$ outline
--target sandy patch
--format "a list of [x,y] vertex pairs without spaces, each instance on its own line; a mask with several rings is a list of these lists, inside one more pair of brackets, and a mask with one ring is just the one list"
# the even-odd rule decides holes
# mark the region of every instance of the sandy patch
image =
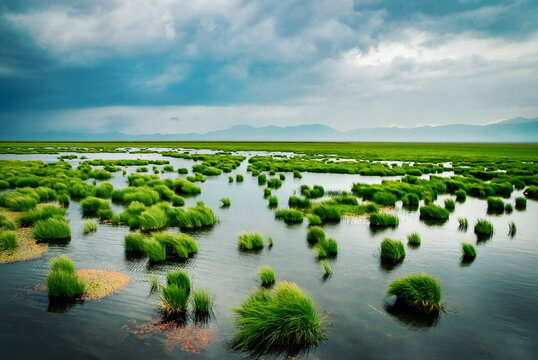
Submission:
[[82,297],[83,300],[96,299],[102,298],[124,288],[130,282],[130,277],[125,274],[113,271],[101,269],[81,269],[76,271],[79,280],[85,284],[85,291]]

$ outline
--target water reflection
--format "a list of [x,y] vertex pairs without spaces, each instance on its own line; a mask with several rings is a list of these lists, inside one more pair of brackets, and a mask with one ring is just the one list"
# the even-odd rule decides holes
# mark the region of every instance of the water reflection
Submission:
[[428,312],[427,313],[423,312],[414,311],[403,305],[397,300],[394,304],[388,303],[385,304],[385,310],[402,324],[410,328],[415,329],[426,329],[437,325],[439,320],[440,314],[439,310]]
[[68,312],[71,308],[77,304],[83,304],[85,300],[78,300],[70,299],[62,297],[50,297],[49,295],[49,301],[47,309],[48,312],[60,313],[64,313]]
[[471,265],[474,262],[475,258],[475,257],[462,256],[460,262],[460,266],[463,267],[467,267]]

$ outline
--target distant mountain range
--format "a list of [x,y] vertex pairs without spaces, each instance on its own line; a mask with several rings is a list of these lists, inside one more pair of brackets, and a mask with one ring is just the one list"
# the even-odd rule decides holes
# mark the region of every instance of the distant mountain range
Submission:
[[538,143],[538,117],[530,119],[520,117],[512,119],[484,125],[476,125],[456,124],[437,126],[424,126],[411,128],[389,127],[363,128],[342,132],[327,126],[319,124],[280,127],[276,126],[269,126],[256,128],[248,125],[238,125],[226,129],[204,133],[128,135],[118,132],[96,133],[66,132],[17,133],[17,134],[0,133],[0,140],[71,141],[114,141],[209,141],[365,141],[398,142],[519,142]]

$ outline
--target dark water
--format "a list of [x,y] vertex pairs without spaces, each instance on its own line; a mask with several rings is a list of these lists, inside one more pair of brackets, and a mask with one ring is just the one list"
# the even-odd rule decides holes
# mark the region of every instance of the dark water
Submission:
[[[305,241],[307,223],[291,226],[274,219],[256,179],[246,172],[247,161],[230,175],[241,173],[246,177],[243,183],[228,183],[227,175],[211,177],[204,183],[197,183],[202,189],[202,195],[187,199],[187,206],[201,200],[214,210],[220,221],[211,229],[190,234],[198,241],[199,253],[189,261],[152,265],[145,259],[127,259],[123,250],[123,237],[129,228],[100,225],[96,233],[83,235],[79,203],[72,202],[67,212],[73,237],[67,246],[51,245],[47,253],[37,259],[0,265],[0,355],[20,358],[109,358],[124,359],[213,358],[244,358],[246,354],[229,349],[233,334],[233,307],[258,286],[257,268],[270,264],[278,279],[297,282],[329,316],[329,338],[302,356],[308,358],[421,359],[442,358],[491,359],[538,359],[538,313],[536,306],[538,295],[538,203],[529,199],[526,211],[498,216],[486,215],[486,201],[470,198],[463,204],[459,204],[444,225],[427,225],[419,220],[417,211],[411,212],[398,208],[399,228],[372,233],[366,219],[345,219],[339,224],[325,226],[326,234],[338,241],[339,255],[330,262],[334,274],[325,280],[315,252]],[[179,344],[171,348],[167,342],[167,332],[156,332],[149,336],[132,334],[139,324],[158,323],[161,316],[159,296],[151,293],[147,274],[157,274],[162,284],[167,271],[183,267],[190,274],[192,286],[205,288],[215,296],[216,304],[212,318],[198,330],[212,339],[208,346],[201,345],[199,353],[193,354]],[[64,253],[71,257],[77,268],[103,268],[123,272],[131,276],[131,281],[125,289],[98,301],[87,301],[67,307],[50,303],[46,292],[34,289],[37,284],[44,283],[51,257]],[[385,309],[384,294],[389,283],[400,276],[424,271],[437,278],[442,286],[444,310],[436,319],[421,319],[390,313]],[[354,175],[313,174],[305,173],[300,181],[287,174],[282,188],[272,192],[279,197],[280,207],[287,207],[287,198],[303,184],[321,184],[328,190],[350,190],[353,182],[380,182],[383,178]],[[407,248],[407,256],[401,265],[391,270],[381,267],[379,260],[379,244],[386,236],[407,242],[406,235],[418,231],[423,241],[418,249]],[[476,245],[478,254],[475,262],[466,265],[461,263],[461,242],[477,243],[472,227],[477,218],[488,218],[495,227],[494,237]],[[243,231],[256,231],[273,238],[274,246],[255,254],[240,253],[237,248],[237,235]],[[88,154],[88,158],[162,158],[154,154]],[[41,155],[5,155],[1,158],[55,160],[57,156]],[[470,225],[467,234],[458,230],[457,217],[467,217]],[[117,173],[111,181],[117,189],[126,185],[126,176]],[[191,167],[193,162],[180,159],[169,159],[174,167]],[[508,236],[508,224],[511,220],[517,224],[517,235],[512,238]],[[219,200],[222,196],[230,198],[232,207],[221,209]],[[196,320],[190,318],[183,325],[189,332]],[[442,196],[436,202],[441,205],[447,196]],[[177,173],[160,175],[175,178]]]

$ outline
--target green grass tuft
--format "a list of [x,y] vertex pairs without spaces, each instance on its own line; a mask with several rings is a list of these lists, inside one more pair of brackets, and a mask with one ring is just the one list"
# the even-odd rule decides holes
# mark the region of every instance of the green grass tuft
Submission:
[[405,257],[405,247],[401,241],[392,240],[386,237],[381,244],[380,252],[381,260],[387,262],[393,262],[395,263],[403,261]]
[[275,281],[275,277],[273,269],[269,266],[264,266],[260,268],[258,272],[262,286],[268,286],[272,285]]
[[527,199],[524,197],[516,197],[515,202],[515,208],[518,210],[525,210],[527,205]]
[[272,291],[263,290],[252,293],[241,303],[240,307],[233,309],[236,314],[236,325],[237,329],[234,339],[234,347],[238,349],[250,349],[262,346],[268,348],[281,347],[286,348],[311,346],[316,344],[325,337],[325,317],[320,314],[312,300],[294,283],[279,282]]
[[278,198],[275,196],[270,196],[268,199],[269,207],[273,208],[278,206]]
[[333,257],[337,255],[338,250],[338,246],[336,240],[329,238],[325,239],[325,238],[319,240],[316,245],[316,248],[318,252],[318,258],[320,258]]
[[408,241],[408,244],[413,245],[420,245],[421,241],[421,239],[418,233],[412,233],[407,236]]
[[84,285],[78,278],[76,274],[74,265],[71,259],[65,255],[60,255],[60,256],[53,258],[50,265],[51,267],[51,271],[47,277],[47,287],[49,295],[53,297],[63,297],[73,299],[83,294],[84,290]]
[[441,207],[431,204],[429,205],[423,206],[420,209],[420,218],[422,219],[439,220],[447,220],[449,217],[449,212],[445,209]]
[[138,217],[140,227],[144,231],[152,231],[161,230],[167,227],[168,223],[168,216],[165,210],[161,207],[157,205],[153,205],[142,212]]
[[331,275],[332,273],[332,269],[328,263],[324,260],[321,260],[320,262],[324,270],[324,275],[327,276]]
[[455,208],[455,201],[452,199],[445,199],[444,203],[445,207],[445,209],[449,211],[453,211]]
[[398,217],[393,215],[387,214],[371,214],[369,218],[371,227],[393,227],[398,226],[399,222]]
[[181,270],[176,270],[178,271],[171,271],[167,273],[166,278],[167,285],[175,285],[181,288],[182,288],[186,289],[187,293],[190,293],[191,286],[190,283],[190,279],[188,275],[185,271]]
[[209,313],[214,305],[214,301],[210,295],[206,290],[200,289],[193,289],[192,303],[195,313],[199,315],[204,315]]
[[474,259],[476,256],[476,251],[473,245],[472,245],[468,243],[462,243],[462,253],[464,258],[467,259]]
[[83,232],[86,234],[93,232],[97,230],[97,222],[94,220],[85,220],[83,223]]
[[37,221],[34,226],[33,233],[35,238],[41,240],[60,240],[69,239],[71,236],[70,228],[68,223],[65,219],[53,218],[49,218],[49,219]]
[[482,236],[490,236],[492,235],[494,231],[493,226],[490,222],[484,219],[478,219],[476,223],[474,229],[475,234]]
[[465,190],[461,189],[454,191],[454,195],[456,196],[456,201],[462,203],[466,201],[467,194],[466,194]]
[[391,283],[386,293],[397,296],[397,301],[409,309],[422,312],[438,311],[440,307],[441,291],[439,284],[434,278],[426,274],[417,274],[403,277]]
[[318,243],[320,241],[324,241],[326,237],[324,232],[322,228],[318,226],[313,226],[308,229],[307,235],[307,239],[309,243],[314,244]]
[[16,233],[14,231],[10,230],[0,230],[0,251],[3,250],[13,249],[13,248],[17,247]]
[[52,218],[64,218],[66,213],[65,209],[54,206],[45,206],[39,209],[32,209],[21,214],[19,221],[20,225],[24,227],[28,227],[33,225],[36,221]]
[[309,223],[309,225],[313,225],[313,226],[317,225],[321,225],[322,223],[322,221],[320,217],[314,214],[308,214],[307,216]]
[[281,219],[288,223],[301,223],[303,220],[303,214],[300,210],[294,209],[280,209],[275,211],[275,218],[277,219]]
[[500,213],[504,212],[504,203],[501,198],[495,197],[488,197],[487,200],[487,211],[490,213]]
[[106,210],[110,209],[110,205],[107,200],[95,197],[87,197],[80,202],[82,211],[84,216],[96,215],[99,210]]
[[384,206],[394,206],[397,200],[396,196],[389,192],[381,191],[380,192],[376,192],[373,197],[373,201],[378,204]]
[[221,198],[220,200],[222,204],[222,207],[229,207],[231,203],[230,202],[229,198]]
[[162,287],[162,292],[161,298],[162,304],[162,309],[168,314],[173,314],[182,313],[186,311],[188,306],[188,293],[186,289],[173,284]]
[[263,248],[263,240],[262,236],[258,233],[241,233],[238,238],[238,242],[240,250],[245,251],[253,250]]

